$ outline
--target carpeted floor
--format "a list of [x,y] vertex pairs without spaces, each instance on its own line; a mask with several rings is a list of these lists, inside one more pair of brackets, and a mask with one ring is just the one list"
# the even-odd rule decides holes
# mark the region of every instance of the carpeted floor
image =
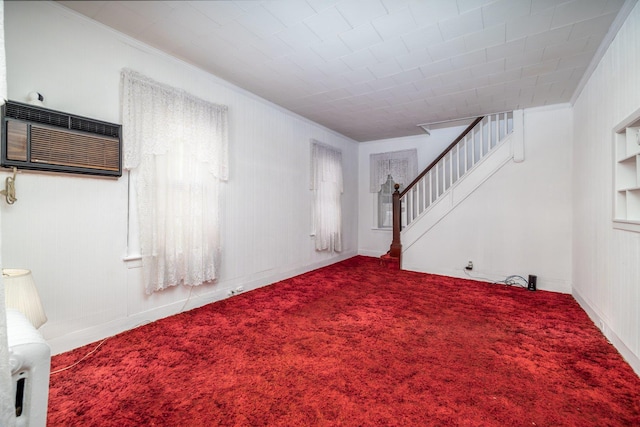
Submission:
[[[48,426],[451,426],[640,426],[640,379],[592,323],[571,296],[382,268],[374,258],[355,258],[132,330],[107,340],[95,353],[73,368],[51,376]],[[53,357],[52,371],[72,364],[96,346],[92,345]]]

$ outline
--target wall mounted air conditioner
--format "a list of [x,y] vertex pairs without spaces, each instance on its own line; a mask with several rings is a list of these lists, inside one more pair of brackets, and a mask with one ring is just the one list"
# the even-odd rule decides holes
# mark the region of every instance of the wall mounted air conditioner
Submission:
[[2,108],[2,125],[0,166],[42,171],[74,173],[118,177],[122,175],[122,160],[121,125],[114,124],[8,100]]

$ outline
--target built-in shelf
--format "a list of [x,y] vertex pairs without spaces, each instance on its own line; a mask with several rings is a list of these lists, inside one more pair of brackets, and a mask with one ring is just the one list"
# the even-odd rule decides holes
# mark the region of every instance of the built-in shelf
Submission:
[[614,130],[614,215],[613,220],[614,228],[631,231],[640,232],[640,109],[619,124]]

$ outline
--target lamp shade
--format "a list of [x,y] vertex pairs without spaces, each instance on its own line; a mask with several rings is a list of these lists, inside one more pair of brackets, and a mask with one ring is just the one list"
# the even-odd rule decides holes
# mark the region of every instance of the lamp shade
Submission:
[[23,313],[30,321],[36,329],[47,321],[45,313],[30,270],[22,269],[2,269],[5,292],[5,299],[6,307],[16,309]]

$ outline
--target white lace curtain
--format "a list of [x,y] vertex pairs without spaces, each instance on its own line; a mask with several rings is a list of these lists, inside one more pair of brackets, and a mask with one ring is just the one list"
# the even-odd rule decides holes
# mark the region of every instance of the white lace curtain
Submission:
[[140,236],[140,250],[142,255],[145,290],[149,293],[180,284],[195,286],[217,279],[220,259],[219,182],[228,180],[228,148],[227,107],[206,102],[183,91],[159,83],[131,70],[126,69],[121,72],[124,155],[124,168],[134,171]]
[[418,172],[417,149],[405,150],[385,153],[373,154],[370,155],[370,192],[375,193],[379,192],[382,184],[386,182],[388,175],[392,176],[394,182],[400,184],[405,188],[417,176]]
[[343,191],[342,156],[341,151],[316,141],[312,141],[311,148],[311,189],[313,193],[313,233],[315,237],[315,247],[317,251],[341,252],[342,246],[341,225],[342,221],[341,212],[341,195]]

